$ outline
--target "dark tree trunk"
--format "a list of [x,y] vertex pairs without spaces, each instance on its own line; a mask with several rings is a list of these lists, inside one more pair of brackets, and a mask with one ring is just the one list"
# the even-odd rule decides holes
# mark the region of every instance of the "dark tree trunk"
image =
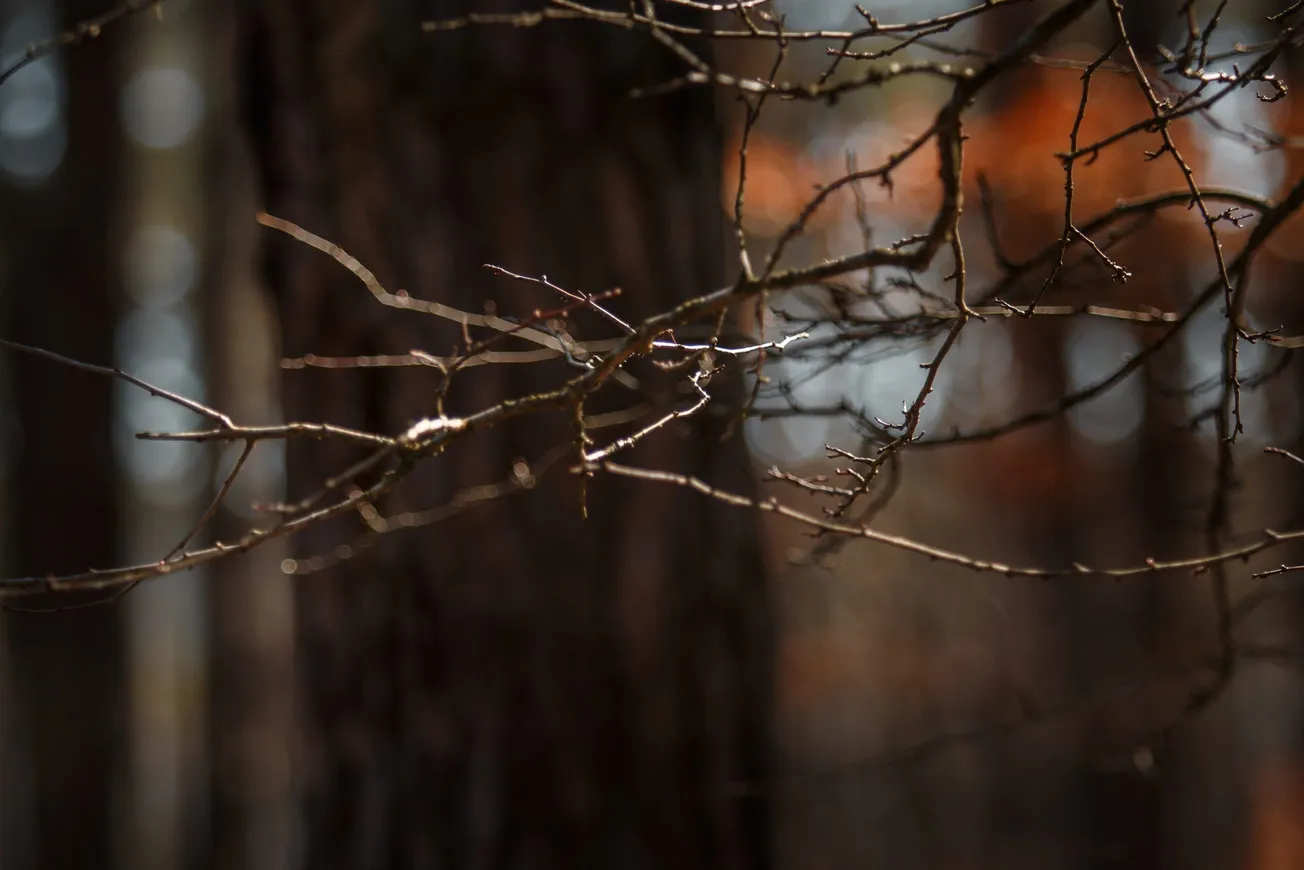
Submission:
[[[307,867],[754,867],[768,864],[769,836],[764,806],[738,795],[768,779],[771,634],[756,520],[677,489],[595,480],[584,522],[574,480],[557,473],[530,492],[385,541],[362,557],[298,582]],[[530,30],[476,28],[434,36],[420,33],[422,17],[457,15],[466,4],[271,1],[246,5],[249,115],[268,210],[332,239],[373,269],[385,286],[479,313],[493,299],[500,313],[521,316],[559,300],[486,273],[480,264],[495,263],[585,292],[623,287],[618,310],[634,319],[726,281],[717,131],[707,90],[631,102],[629,88],[679,75],[678,62],[645,37],[573,22]],[[276,238],[269,241],[265,266],[278,300],[286,356],[450,351],[459,330],[377,305],[349,274],[318,253]],[[324,420],[392,432],[433,411],[434,372],[296,371],[285,380],[287,418]],[[384,509],[415,510],[443,503],[465,488],[505,480],[518,457],[533,465],[572,435],[566,414],[487,431],[424,467]],[[631,450],[628,461],[692,473],[741,492],[752,488],[746,453],[722,412]],[[455,414],[561,381],[566,365],[554,361],[535,366],[485,366],[458,376],[449,410]],[[329,444],[291,449],[290,495],[301,495],[349,461],[351,451]],[[343,522],[300,539],[303,554],[330,553],[359,530]]]
[[[238,560],[219,561],[210,567],[206,590],[209,673],[207,705],[209,778],[208,837],[204,866],[210,870],[283,870],[291,866],[295,822],[290,755],[294,734],[293,578],[277,576],[286,551],[285,542],[270,542]],[[215,404],[243,422],[275,422],[280,386],[273,318],[256,273],[255,179],[243,132],[232,124],[216,125],[205,154],[206,250],[213,266],[206,271],[202,293],[209,366],[208,392]],[[229,78],[235,47],[237,11],[227,3],[209,3],[199,24],[207,36],[210,69],[221,72],[208,84],[207,100],[216,118],[237,119],[237,84]],[[264,444],[252,456],[238,488],[226,497],[226,506],[242,510],[253,501],[271,502],[281,497],[270,474],[274,445]],[[223,509],[208,526],[214,540],[236,540],[244,533],[248,521]]]
[[[5,613],[0,634],[7,641],[13,685],[12,716],[26,769],[26,813],[6,805],[5,816],[26,819],[32,828],[24,834],[0,825],[6,870],[28,867],[91,868],[110,866],[115,848],[113,828],[116,782],[123,751],[123,613],[117,603],[49,614]],[[119,202],[120,136],[115,118],[119,101],[115,39],[95,40],[63,55],[68,148],[60,168],[42,185],[25,191],[0,181],[0,216],[8,269],[3,278],[3,335],[14,340],[99,364],[113,363],[120,263],[111,254],[111,219]],[[7,362],[20,438],[11,464],[6,571],[12,575],[36,576],[118,564],[119,519],[112,423],[113,382],[28,355],[10,354]],[[63,3],[65,27],[104,10],[102,2]],[[76,602],[64,596],[22,600],[22,607],[59,608]],[[9,848],[26,839],[30,855]]]

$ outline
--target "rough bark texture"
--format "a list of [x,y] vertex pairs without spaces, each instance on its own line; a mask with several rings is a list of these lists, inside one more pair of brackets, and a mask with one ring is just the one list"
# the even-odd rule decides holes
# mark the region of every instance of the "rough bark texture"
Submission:
[[[767,780],[771,636],[755,518],[676,489],[599,480],[588,488],[589,521],[581,520],[577,483],[555,475],[533,492],[397,538],[299,585],[300,676],[304,694],[305,864],[315,867],[754,867],[768,864],[768,829],[763,802],[744,795]],[[463,3],[270,1],[246,6],[248,112],[268,210],[335,240],[374,270],[386,287],[480,312],[491,299],[503,314],[522,315],[558,300],[487,274],[480,264],[494,263],[586,292],[621,286],[620,312],[636,318],[725,281],[718,142],[710,93],[696,90],[639,102],[627,99],[628,88],[677,76],[678,63],[645,37],[580,24],[422,35],[420,20],[465,12]],[[265,262],[279,305],[285,355],[448,352],[459,337],[449,325],[383,309],[341,268],[318,253],[271,238]],[[293,372],[284,383],[288,419],[320,419],[392,432],[433,409],[433,372]],[[518,456],[532,463],[572,436],[565,414],[484,432],[410,479],[388,511],[439,505],[464,488],[504,480]],[[693,473],[740,491],[752,486],[741,440],[726,439],[728,396],[717,412],[632,451],[630,461]],[[450,397],[452,414],[561,381],[566,365],[557,361],[537,366],[486,366],[463,374]],[[352,458],[349,449],[323,445],[291,452],[290,493],[302,493]],[[345,522],[301,540],[305,553],[328,552],[358,531]]]
[[[34,867],[93,868],[112,861],[115,787],[123,750],[123,637],[120,605],[109,604],[53,614],[4,613],[0,636],[7,641],[13,685],[12,716],[22,751],[25,785],[2,810],[6,817],[30,823],[29,831],[0,829],[4,868]],[[100,364],[111,364],[119,289],[110,229],[119,194],[120,137],[116,122],[118,76],[114,59],[118,41],[92,41],[65,55],[66,107],[68,149],[59,170],[39,187],[23,191],[0,182],[0,263],[0,310],[6,338]],[[20,439],[12,467],[6,572],[29,576],[111,566],[118,562],[119,518],[113,448],[111,380],[17,353],[7,360]],[[103,10],[98,2],[64,3],[63,18],[68,25]],[[64,595],[22,601],[23,606],[57,608],[76,603]]]

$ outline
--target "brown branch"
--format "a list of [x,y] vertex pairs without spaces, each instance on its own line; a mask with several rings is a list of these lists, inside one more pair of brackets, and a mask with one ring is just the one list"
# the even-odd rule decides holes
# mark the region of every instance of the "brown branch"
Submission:
[[140,12],[152,10],[161,18],[163,0],[127,0],[118,6],[98,16],[82,21],[72,28],[46,40],[28,45],[18,60],[0,69],[0,86],[4,85],[12,76],[27,66],[61,48],[77,46],[88,40],[98,38],[106,27]]
[[683,474],[626,466],[606,460],[574,471],[604,472],[633,479],[687,488],[731,506],[775,514],[823,532],[871,542],[977,572],[1046,580],[1062,578],[1092,576],[1121,579],[1178,571],[1202,573],[1222,564],[1247,561],[1255,555],[1285,544],[1304,540],[1304,528],[1281,533],[1271,529],[1263,529],[1258,541],[1206,555],[1173,560],[1146,559],[1142,564],[1115,568],[1105,568],[1076,563],[1067,568],[1044,568],[1014,565],[973,558],[964,554],[870,528],[820,518],[783,504],[776,498],[761,500],[720,489],[700,479]]
[[225,430],[235,428],[235,425],[228,416],[201,403],[151,384],[116,367],[108,367],[84,362],[47,350],[26,345],[0,338],[0,346],[49,360],[74,369],[91,373],[120,379],[141,389],[153,396],[167,400],[187,410],[215,421]]

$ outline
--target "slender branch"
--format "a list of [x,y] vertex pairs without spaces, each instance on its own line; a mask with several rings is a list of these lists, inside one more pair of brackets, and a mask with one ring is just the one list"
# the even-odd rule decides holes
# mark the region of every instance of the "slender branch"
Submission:
[[161,17],[163,0],[126,0],[121,4],[98,16],[84,20],[71,29],[43,41],[29,44],[18,59],[0,69],[0,86],[4,85],[10,78],[27,66],[61,48],[78,46],[84,42],[101,36],[103,29],[135,14],[149,10]]

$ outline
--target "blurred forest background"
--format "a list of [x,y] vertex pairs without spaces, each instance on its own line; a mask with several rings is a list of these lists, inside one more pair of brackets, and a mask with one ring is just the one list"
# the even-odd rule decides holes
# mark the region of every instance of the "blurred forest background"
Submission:
[[[1245,651],[1221,691],[1192,703],[1215,674],[1219,624],[1207,578],[1179,572],[1131,579],[1033,580],[975,573],[856,541],[817,561],[802,528],[631,482],[597,485],[586,525],[569,482],[558,490],[475,509],[353,554],[347,526],[331,525],[117,595],[23,601],[55,612],[0,614],[0,869],[366,867],[1155,868],[1293,870],[1304,867],[1304,709],[1300,666],[1304,598],[1286,588],[1235,628]],[[332,261],[257,226],[264,208],[339,243],[396,288],[468,309],[530,310],[534,296],[483,273],[483,262],[592,291],[620,283],[619,311],[639,318],[732,278],[729,233],[744,108],[706,88],[628,102],[629,87],[679,75],[679,61],[644,38],[578,24],[423,34],[420,22],[512,3],[169,0],[79,45],[38,59],[0,86],[0,336],[132,373],[255,424],[317,419],[394,431],[425,410],[421,373],[313,367],[304,356],[403,353],[448,337],[377,305]],[[1212,310],[1140,372],[1070,414],[989,442],[908,453],[903,484],[874,526],[1010,564],[1127,564],[1204,552],[1215,465],[1221,317]],[[18,577],[157,560],[186,536],[241,453],[238,446],[137,441],[135,431],[193,428],[185,412],[122,383],[7,350],[0,353],[0,573]],[[966,231],[980,239],[985,188],[1005,255],[1028,256],[1060,231],[1064,151],[1080,98],[1079,68],[1032,63],[1001,79],[967,116]],[[946,86],[912,77],[824,104],[770,101],[749,143],[748,227],[762,251],[848,158],[873,166],[929,123]],[[987,426],[1085,385],[1142,345],[1144,327],[1069,318],[995,319],[968,331],[925,411],[926,430]],[[1304,525],[1304,469],[1262,451],[1270,445],[1304,455],[1304,369],[1292,350],[1245,344],[1241,365],[1273,376],[1244,395],[1230,526],[1240,535]],[[1263,103],[1246,95],[1173,127],[1200,181],[1276,199],[1304,170],[1295,148],[1260,150],[1227,130],[1304,133],[1298,97]],[[770,495],[764,469],[831,474],[824,444],[858,444],[849,423],[820,416],[746,422],[749,461],[712,418],[649,457]],[[1184,210],[1143,224],[1109,251],[1134,277],[1068,289],[1063,299],[1177,310],[1214,276],[1205,227]],[[916,393],[935,345],[899,342],[868,363],[811,368],[774,361],[812,406],[851,400],[891,416]],[[350,457],[332,445],[261,443],[206,534],[221,541],[258,516],[252,505],[295,497]],[[412,516],[468,487],[496,483],[518,455],[535,464],[569,432],[564,421],[513,428],[454,456],[398,504]],[[1258,257],[1250,309],[1256,324],[1303,332],[1304,224],[1294,221]],[[1097,214],[1125,197],[1184,186],[1171,161],[1147,161],[1136,144],[1079,167],[1078,215]],[[0,0],[0,67],[37,41],[106,11],[106,0]],[[863,203],[879,241],[902,237],[935,209],[936,165],[925,158],[897,172],[894,195],[871,185]],[[978,15],[937,40],[998,53],[1056,5],[1041,0]],[[1281,1],[1194,2],[1201,21],[1221,8],[1218,51],[1275,38]],[[1099,74],[1081,136],[1092,142],[1148,112],[1128,75]],[[851,200],[821,212],[790,255],[814,263],[862,243]],[[1180,0],[1124,4],[1139,56],[1186,37]],[[776,0],[789,28],[850,28],[863,21],[845,0]],[[1113,40],[1099,9],[1054,42],[1054,57],[1090,62]],[[716,50],[720,68],[765,77],[774,47],[741,41]],[[922,18],[973,5],[948,0],[867,3],[882,21]],[[488,365],[471,397],[481,403],[538,385]],[[787,79],[815,79],[829,63],[821,44],[800,44],[787,54]],[[999,274],[992,251],[974,250],[970,282]],[[1304,70],[1298,49],[1274,67],[1290,87]],[[1250,563],[1259,568],[1304,561],[1286,547]]]

